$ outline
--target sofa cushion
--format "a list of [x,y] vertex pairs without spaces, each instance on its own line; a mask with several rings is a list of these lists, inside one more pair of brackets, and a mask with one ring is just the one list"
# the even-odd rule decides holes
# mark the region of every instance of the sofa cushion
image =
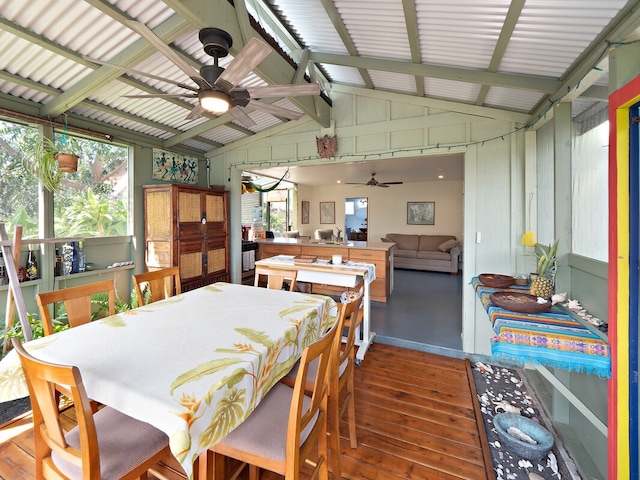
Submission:
[[414,259],[418,258],[418,251],[414,250],[403,250],[395,249],[394,252],[394,257],[400,257],[405,258]]
[[390,233],[386,236],[395,243],[398,250],[412,250],[417,251],[419,246],[419,235],[401,234]]
[[384,243],[395,243],[392,240],[386,237],[381,237],[381,241]]
[[420,235],[419,240],[419,251],[437,251],[440,244],[446,241],[451,239],[455,240],[457,238],[455,236],[447,235]]
[[438,246],[438,250],[439,250],[443,252],[449,252],[453,247],[458,245],[458,241],[456,240],[450,239],[442,243]]
[[438,250],[433,251],[421,251],[417,252],[417,259],[436,260],[441,260],[450,261],[451,257],[450,252],[442,252]]

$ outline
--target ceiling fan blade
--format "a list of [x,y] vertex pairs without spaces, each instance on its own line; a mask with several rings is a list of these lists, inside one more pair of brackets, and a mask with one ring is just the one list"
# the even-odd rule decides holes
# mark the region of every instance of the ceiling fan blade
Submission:
[[379,183],[379,185],[389,186],[390,185],[394,185],[403,184],[403,182],[381,182],[383,183]]
[[242,125],[248,128],[256,125],[256,122],[245,112],[239,107],[235,106],[230,109],[228,113],[237,121]]
[[255,37],[252,37],[225,70],[218,78],[215,82],[216,86],[228,92],[238,84],[251,71],[260,63],[265,59],[272,50],[272,48]]
[[123,22],[130,28],[145,39],[161,53],[170,60],[200,87],[205,86],[212,89],[212,86],[201,76],[197,70],[190,65],[166,44],[150,29],[142,23],[130,20]]
[[251,98],[283,97],[290,96],[319,95],[320,93],[320,86],[316,83],[307,83],[303,84],[279,85],[248,87],[246,89]]
[[251,108],[271,114],[278,117],[286,118],[296,120],[302,117],[303,113],[291,110],[281,107],[269,104],[264,103],[254,100],[249,100],[247,107]]
[[200,117],[206,113],[206,110],[204,109],[198,104],[192,109],[185,119],[187,120],[191,120],[196,119]]
[[185,93],[187,94],[149,94],[127,95],[123,95],[123,97],[128,98],[196,98],[199,96],[196,94],[191,94]]
[[385,188],[387,188],[390,186],[388,185],[383,183],[379,183],[374,186]]
[[127,73],[132,73],[149,78],[154,79],[196,92],[198,91],[198,88],[179,82],[163,77],[152,74],[138,70],[124,67],[119,65],[94,59],[86,56],[83,56],[84,59],[97,64],[105,66],[113,67],[122,70]]

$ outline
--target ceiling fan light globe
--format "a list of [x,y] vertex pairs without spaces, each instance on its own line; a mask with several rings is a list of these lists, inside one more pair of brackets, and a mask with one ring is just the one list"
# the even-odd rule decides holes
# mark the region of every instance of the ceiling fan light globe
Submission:
[[207,111],[216,114],[222,114],[227,112],[230,107],[230,99],[228,95],[223,92],[212,90],[204,90],[199,93],[199,102],[201,107]]

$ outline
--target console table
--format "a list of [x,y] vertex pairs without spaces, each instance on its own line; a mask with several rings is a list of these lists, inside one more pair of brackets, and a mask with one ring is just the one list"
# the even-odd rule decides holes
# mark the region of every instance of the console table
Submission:
[[609,379],[611,375],[611,355],[609,345],[604,339],[557,307],[553,307],[549,312],[532,314],[509,311],[496,306],[490,300],[491,293],[498,291],[523,291],[517,288],[500,289],[484,286],[476,276],[471,283],[488,315],[496,335],[491,340],[491,349],[493,357],[519,363],[528,363],[566,370],[594,374]]

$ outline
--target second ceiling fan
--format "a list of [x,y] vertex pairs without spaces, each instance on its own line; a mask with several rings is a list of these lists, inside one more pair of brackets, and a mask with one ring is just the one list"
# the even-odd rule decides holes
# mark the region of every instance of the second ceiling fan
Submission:
[[374,187],[381,187],[386,188],[390,186],[391,185],[396,185],[404,183],[402,182],[380,182],[375,179],[376,172],[372,172],[371,174],[371,178],[365,183],[358,183],[346,182],[346,184],[357,185],[369,186]]
[[[198,71],[194,68],[144,24],[136,21],[126,21],[127,26],[144,38],[188,76],[196,86],[189,85],[131,69],[125,69],[137,74],[161,80],[189,91],[178,94],[156,94],[126,95],[130,98],[198,98],[198,105],[188,114],[187,119],[194,119],[208,113],[219,115],[228,112],[233,118],[246,127],[254,126],[255,122],[239,107],[245,107],[266,112],[275,116],[290,119],[299,119],[303,114],[297,111],[257,101],[260,98],[315,95],[320,95],[320,86],[316,83],[259,86],[242,88],[237,85],[274,50],[256,37],[251,38],[225,69],[218,65],[218,60],[228,55],[233,42],[232,37],[225,31],[215,28],[204,28],[199,31],[199,38],[203,46],[204,51],[214,59],[214,65],[203,65]],[[115,66],[104,62],[97,62],[108,65]]]

